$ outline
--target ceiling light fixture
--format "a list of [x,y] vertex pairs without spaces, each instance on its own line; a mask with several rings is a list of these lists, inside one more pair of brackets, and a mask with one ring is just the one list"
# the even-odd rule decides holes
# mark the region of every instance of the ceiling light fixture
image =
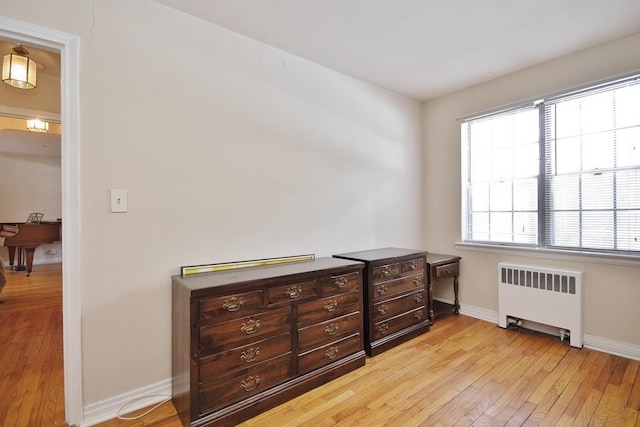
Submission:
[[3,60],[2,75],[2,81],[14,87],[24,89],[32,89],[36,87],[36,72],[37,64],[28,57],[29,52],[23,46],[19,45],[13,48],[14,53],[5,55]]
[[27,120],[27,129],[34,132],[48,132],[49,130],[49,123],[45,121],[43,121],[36,119],[32,119],[34,120]]

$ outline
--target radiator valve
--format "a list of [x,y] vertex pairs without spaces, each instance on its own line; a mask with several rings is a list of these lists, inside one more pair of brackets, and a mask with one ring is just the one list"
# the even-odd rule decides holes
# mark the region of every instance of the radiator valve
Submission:
[[560,336],[560,340],[563,341],[566,339],[564,338],[569,338],[570,334],[570,331],[564,329],[560,329],[559,332]]

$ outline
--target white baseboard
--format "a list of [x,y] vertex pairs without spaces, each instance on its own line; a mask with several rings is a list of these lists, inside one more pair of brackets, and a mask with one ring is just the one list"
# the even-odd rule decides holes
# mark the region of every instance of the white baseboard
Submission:
[[86,427],[90,426],[116,418],[121,409],[126,404],[126,408],[122,413],[127,413],[152,405],[159,403],[166,399],[171,397],[172,391],[172,384],[171,379],[167,379],[160,382],[134,390],[122,394],[105,400],[88,405],[84,407],[84,420],[81,426]]
[[[583,343],[584,347],[602,352],[640,361],[640,346],[628,343],[612,340],[611,339],[590,334],[584,332],[583,337]],[[493,323],[498,323],[498,312],[469,305],[461,304],[459,313]],[[440,298],[433,298],[436,300],[450,304],[453,304],[453,301]]]

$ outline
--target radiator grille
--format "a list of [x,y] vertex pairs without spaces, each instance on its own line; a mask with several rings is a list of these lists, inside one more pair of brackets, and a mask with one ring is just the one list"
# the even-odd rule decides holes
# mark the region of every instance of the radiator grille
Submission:
[[529,269],[519,268],[501,267],[501,279],[502,283],[533,288],[537,289],[563,293],[576,294],[576,276],[572,275],[553,273],[547,273]]

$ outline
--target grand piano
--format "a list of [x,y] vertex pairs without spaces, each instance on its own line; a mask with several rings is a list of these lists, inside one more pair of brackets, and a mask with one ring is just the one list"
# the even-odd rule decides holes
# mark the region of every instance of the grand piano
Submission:
[[[42,244],[52,243],[61,240],[61,222],[48,222],[30,223],[0,223],[0,245],[8,247],[10,268],[20,271],[27,270],[27,276],[29,276],[33,267],[33,261],[35,249]],[[17,265],[14,268],[14,263],[16,252],[16,248],[18,253]],[[26,268],[23,263],[22,254],[23,250],[26,263]]]

